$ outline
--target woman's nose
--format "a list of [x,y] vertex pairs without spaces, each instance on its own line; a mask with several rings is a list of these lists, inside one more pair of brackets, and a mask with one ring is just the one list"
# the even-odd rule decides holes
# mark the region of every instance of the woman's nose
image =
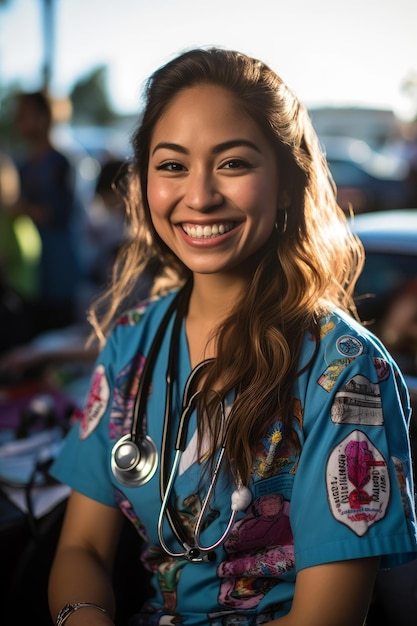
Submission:
[[194,172],[189,175],[186,182],[186,188],[184,200],[187,206],[192,209],[198,211],[207,211],[222,204],[223,200],[223,196],[219,189],[214,176],[208,173],[198,172]]

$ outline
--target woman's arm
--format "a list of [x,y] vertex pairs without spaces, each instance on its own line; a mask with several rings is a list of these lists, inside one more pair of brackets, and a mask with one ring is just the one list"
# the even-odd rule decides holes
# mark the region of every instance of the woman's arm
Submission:
[[337,562],[308,568],[300,571],[297,575],[293,604],[289,614],[266,625],[267,626],[362,626],[365,621],[371,598],[379,561],[379,557],[368,558]]
[[123,517],[120,511],[94,501],[73,491],[69,499],[62,529],[50,575],[48,592],[50,611],[54,622],[59,612],[67,603],[90,602],[98,605],[107,611],[109,616],[93,607],[85,607],[71,614],[66,622],[67,626],[100,625],[107,626],[113,623],[109,615],[115,617],[115,601],[111,579],[111,574],[116,550],[122,526]]

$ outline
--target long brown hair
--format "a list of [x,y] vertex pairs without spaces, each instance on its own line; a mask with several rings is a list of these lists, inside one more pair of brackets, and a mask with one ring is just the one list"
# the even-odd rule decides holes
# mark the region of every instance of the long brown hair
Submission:
[[[190,50],[171,61],[154,73],[147,83],[143,115],[133,139],[134,160],[129,176],[128,209],[132,227],[132,236],[115,265],[113,286],[109,292],[110,304],[101,322],[96,315],[91,320],[102,340],[144,268],[157,259],[162,263],[153,285],[153,293],[162,293],[165,288],[181,286],[190,275],[190,271],[167,247],[153,228],[147,198],[147,181],[150,143],[156,123],[179,91],[201,84],[214,84],[229,90],[239,101],[243,109],[259,126],[275,149],[280,169],[280,183],[288,200],[284,220],[282,208],[277,207],[277,228],[259,255],[257,266],[244,296],[217,332],[217,355],[206,376],[203,391],[208,391],[221,381],[220,395],[225,396],[231,389],[238,392],[228,419],[227,455],[237,475],[246,483],[250,476],[254,446],[273,416],[282,416],[285,437],[292,437],[293,401],[293,382],[298,373],[301,345],[306,332],[312,332],[319,342],[318,318],[326,306],[337,306],[352,315],[356,314],[352,292],[363,264],[363,249],[348,227],[346,217],[337,204],[335,186],[324,155],[306,110],[277,74],[261,62],[234,51],[211,48]],[[202,432],[210,431],[214,450],[222,436],[222,420],[202,417],[199,423],[201,440]]]

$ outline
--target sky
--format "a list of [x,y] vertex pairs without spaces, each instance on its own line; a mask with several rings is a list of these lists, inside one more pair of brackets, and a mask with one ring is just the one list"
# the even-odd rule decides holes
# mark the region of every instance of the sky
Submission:
[[[108,88],[111,105],[120,113],[134,113],[139,110],[143,81],[158,67],[183,50],[195,46],[217,45],[236,49],[256,57],[267,63],[280,75],[307,106],[326,106],[354,105],[393,109],[399,116],[407,119],[416,113],[416,105],[402,90],[403,83],[412,75],[417,75],[417,0],[238,0],[101,0],[51,0],[54,6],[55,20],[54,58],[51,92],[57,97],[65,97],[75,82],[100,65],[108,66]],[[9,0],[0,6],[0,87],[17,80],[23,89],[40,88],[44,56],[42,8],[44,0]]]

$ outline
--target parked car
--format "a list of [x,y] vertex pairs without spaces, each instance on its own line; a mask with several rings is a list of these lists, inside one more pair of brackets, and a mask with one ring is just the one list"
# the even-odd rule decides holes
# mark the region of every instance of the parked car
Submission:
[[361,319],[384,343],[397,362],[404,375],[409,388],[413,412],[410,430],[416,474],[417,456],[417,209],[375,212],[357,215],[352,219],[352,228],[364,244],[366,255],[365,265],[356,287],[356,295],[358,311]]
[[[380,337],[396,360],[404,375],[410,393],[412,412],[410,427],[411,453],[413,462],[414,484],[417,485],[417,209],[378,212],[356,215],[352,221],[352,227],[364,244],[366,255],[365,265],[356,287],[358,311],[362,320]],[[389,570],[381,570],[377,575],[373,597],[366,623],[370,626],[396,625],[407,626],[414,625],[417,607],[417,598],[415,592],[415,583],[417,579],[417,560]]]
[[387,154],[374,150],[364,141],[348,137],[327,136],[319,138],[325,151],[330,170],[337,187],[337,194],[339,205],[347,212],[350,204],[356,214],[371,211],[395,209],[406,206],[410,192],[408,186],[409,165],[406,160],[395,154]]

